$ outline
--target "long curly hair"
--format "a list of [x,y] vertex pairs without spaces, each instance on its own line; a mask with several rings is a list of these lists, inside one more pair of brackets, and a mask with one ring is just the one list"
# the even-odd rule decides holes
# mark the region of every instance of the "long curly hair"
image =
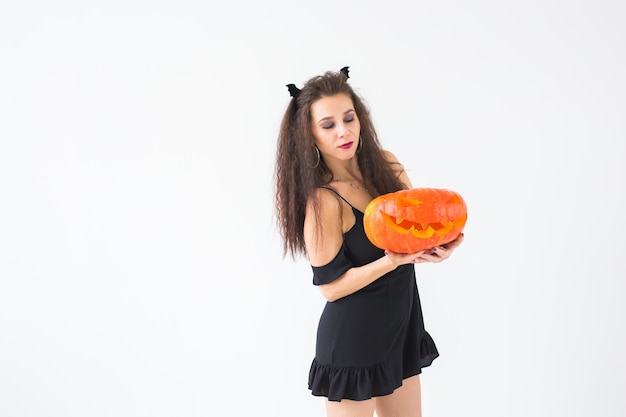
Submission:
[[357,95],[347,81],[349,75],[343,71],[327,72],[309,79],[298,93],[290,100],[282,120],[279,130],[274,177],[275,181],[275,202],[276,218],[283,241],[283,256],[290,254],[294,258],[298,255],[306,255],[306,251],[303,232],[307,202],[311,202],[316,216],[319,216],[319,203],[316,190],[330,181],[333,175],[316,149],[311,120],[311,104],[322,98],[339,94],[344,94],[351,98],[361,127],[359,150],[356,155],[364,185],[373,197],[406,188],[398,178],[400,170],[389,163],[385,157],[371,118],[369,109],[362,98]]

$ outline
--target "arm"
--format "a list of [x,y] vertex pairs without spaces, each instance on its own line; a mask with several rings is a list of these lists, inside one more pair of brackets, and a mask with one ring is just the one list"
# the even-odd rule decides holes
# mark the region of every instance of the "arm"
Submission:
[[[321,208],[320,223],[318,223],[311,205],[307,205],[304,229],[304,237],[308,255],[312,265],[326,265],[333,259],[340,249],[343,243],[342,216],[342,204],[330,191],[318,190]],[[321,293],[328,301],[333,302],[357,291],[368,285],[385,274],[395,269],[398,265],[416,262],[421,252],[414,254],[394,254],[390,253],[366,265],[351,268],[333,282],[319,286]]]
[[332,302],[351,294],[363,288],[376,280],[385,274],[395,269],[396,267],[388,256],[383,256],[375,261],[360,267],[354,267],[350,269],[340,277],[334,281],[328,284],[320,285],[319,287],[322,294],[328,301]]

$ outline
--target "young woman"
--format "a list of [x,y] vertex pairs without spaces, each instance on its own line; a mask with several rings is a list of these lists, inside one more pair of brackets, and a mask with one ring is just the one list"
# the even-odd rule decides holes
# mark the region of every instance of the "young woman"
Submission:
[[309,374],[309,387],[313,395],[326,397],[327,417],[372,417],[375,411],[378,417],[421,417],[421,392],[419,374],[439,355],[434,341],[425,329],[415,277],[415,263],[440,262],[448,258],[463,239],[463,235],[446,245],[415,253],[404,254],[381,250],[370,243],[364,232],[363,213],[368,203],[377,195],[413,188],[406,172],[392,153],[382,149],[366,105],[348,83],[348,66],[337,72],[329,72],[312,78],[300,89],[291,83],[287,86],[292,97],[282,121],[278,141],[275,173],[277,218],[286,254],[306,256],[312,265],[313,281],[327,301],[319,321],[316,350]]

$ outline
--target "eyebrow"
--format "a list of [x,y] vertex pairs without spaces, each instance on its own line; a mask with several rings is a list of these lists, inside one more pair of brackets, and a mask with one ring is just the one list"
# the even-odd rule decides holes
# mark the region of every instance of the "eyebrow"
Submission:
[[[326,120],[333,119],[333,117],[332,116],[328,116],[323,118],[322,118],[318,120],[318,123],[320,123]],[[351,112],[355,112],[355,110],[353,109],[349,109],[343,113],[344,116],[349,113]]]

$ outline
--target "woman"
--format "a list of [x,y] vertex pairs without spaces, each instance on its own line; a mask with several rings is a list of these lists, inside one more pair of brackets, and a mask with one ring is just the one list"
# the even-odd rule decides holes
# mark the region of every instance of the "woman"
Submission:
[[392,153],[382,149],[367,108],[348,83],[348,67],[311,78],[301,89],[292,84],[287,85],[292,97],[282,121],[279,135],[275,176],[277,218],[283,241],[283,255],[305,255],[312,265],[313,281],[327,301],[319,322],[315,357],[310,368],[309,387],[313,395],[325,397],[328,417],[372,417],[375,411],[378,417],[421,417],[421,393],[419,373],[438,356],[436,345],[424,327],[413,264],[425,262],[440,262],[448,258],[463,239],[463,235],[447,245],[409,254],[394,253],[374,247],[366,237],[363,227],[363,213],[368,203],[376,196],[412,187],[406,172]]

